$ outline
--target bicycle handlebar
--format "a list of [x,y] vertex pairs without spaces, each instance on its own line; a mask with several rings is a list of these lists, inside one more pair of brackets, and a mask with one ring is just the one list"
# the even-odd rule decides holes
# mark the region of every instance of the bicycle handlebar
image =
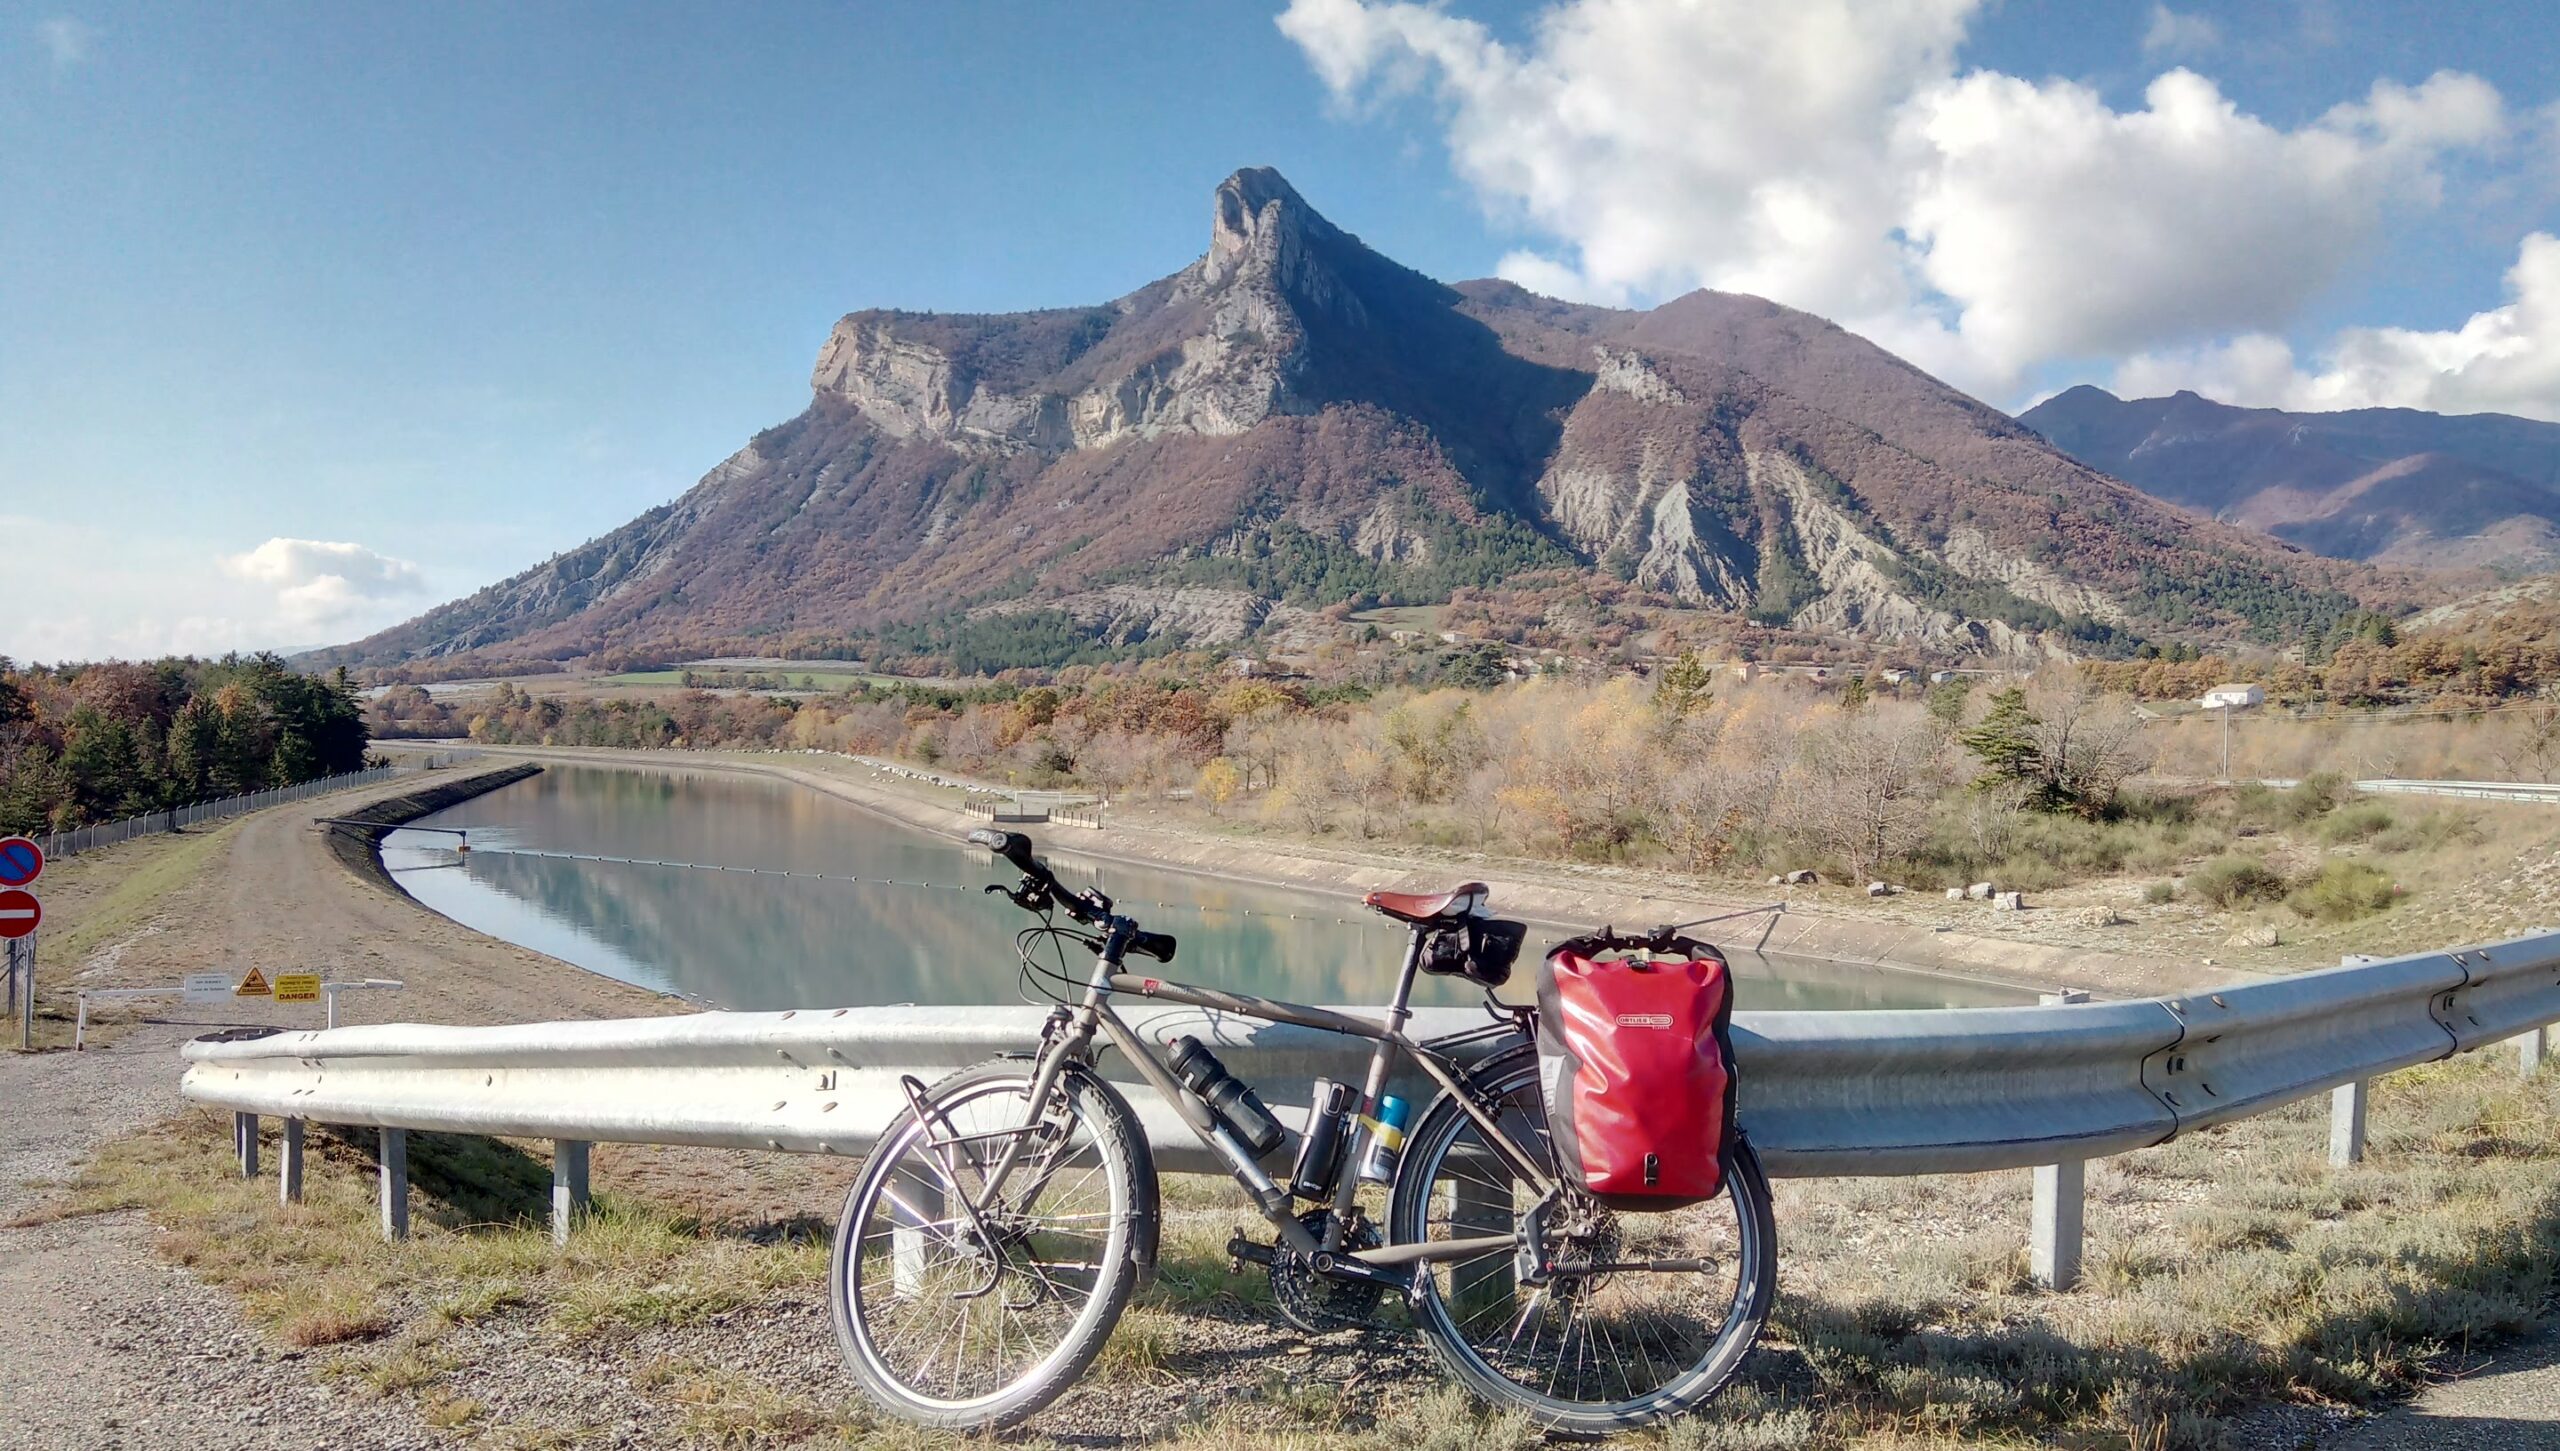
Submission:
[[967,834],[967,842],[984,847],[1019,870],[1036,892],[1013,890],[991,885],[988,890],[1005,894],[1026,910],[1039,911],[1052,903],[1080,923],[1108,928],[1125,923],[1121,947],[1167,964],[1173,960],[1178,942],[1172,934],[1141,930],[1132,919],[1113,917],[1110,899],[1097,891],[1072,892],[1032,853],[1032,841],[1024,833],[976,827]]

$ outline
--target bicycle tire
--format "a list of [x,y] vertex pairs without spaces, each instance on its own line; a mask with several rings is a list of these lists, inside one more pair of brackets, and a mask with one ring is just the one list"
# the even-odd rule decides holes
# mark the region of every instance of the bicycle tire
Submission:
[[[1761,1335],[1776,1294],[1777,1240],[1767,1180],[1747,1142],[1738,1141],[1729,1148],[1723,1190],[1711,1206],[1730,1206],[1735,1230],[1733,1290],[1719,1328],[1698,1359],[1660,1385],[1608,1401],[1554,1395],[1552,1375],[1544,1391],[1503,1372],[1477,1347],[1450,1301],[1469,1292],[1459,1283],[1470,1261],[1419,1266],[1412,1303],[1416,1323],[1446,1370],[1480,1399],[1525,1410],[1542,1428],[1571,1437],[1599,1437],[1654,1424],[1699,1407],[1729,1382]],[[1469,1134],[1481,1145],[1481,1129],[1446,1091],[1427,1109],[1411,1135],[1392,1191],[1389,1214],[1390,1244],[1416,1243],[1432,1238],[1434,1187],[1443,1184],[1447,1156]],[[1546,1132],[1534,1049],[1511,1048],[1479,1068],[1469,1080],[1526,1122],[1504,1122],[1505,1133],[1553,1163]],[[1558,1340],[1558,1368],[1573,1332],[1570,1320]],[[1539,1310],[1533,1297],[1520,1323]],[[1479,1272],[1508,1278],[1507,1268]],[[1497,1291],[1518,1298],[1516,1288]]]
[[[1118,1092],[1079,1063],[1063,1069],[1051,1100],[1068,1124],[1066,1143],[1087,1134],[1107,1204],[1102,1232],[1056,1231],[1093,1240],[1090,1285],[1069,1320],[1019,1373],[963,1394],[921,1386],[919,1368],[899,1365],[892,1351],[890,1315],[900,1298],[921,1305],[928,1297],[897,1285],[901,1272],[923,1283],[942,1273],[984,1273],[986,1264],[1002,1262],[991,1290],[963,1310],[952,1364],[965,1374],[969,1316],[989,1314],[987,1294],[1003,1292],[994,1309],[1015,1308],[1004,1287],[1019,1255],[1035,1303],[1060,1282],[1029,1252],[1038,1229],[1022,1230],[1022,1242],[992,1256],[969,1244],[966,1213],[931,1222],[932,1228],[884,1229],[883,1198],[902,1172],[914,1189],[916,1153],[924,1148],[913,1109],[903,1110],[884,1130],[846,1199],[833,1250],[830,1287],[834,1324],[847,1365],[870,1398],[901,1420],[934,1429],[965,1432],[1011,1428],[1050,1405],[1084,1374],[1109,1337],[1157,1242],[1157,1207],[1152,1161],[1136,1119]],[[1034,1063],[1007,1057],[960,1070],[926,1089],[924,1099],[938,1122],[980,1132],[975,1107],[1010,1111],[1016,1124],[1029,1093]],[[943,1261],[900,1267],[901,1253],[926,1258],[932,1249],[897,1249],[899,1232],[958,1245]],[[1066,1217],[1080,1222],[1100,1216],[1080,1210]]]

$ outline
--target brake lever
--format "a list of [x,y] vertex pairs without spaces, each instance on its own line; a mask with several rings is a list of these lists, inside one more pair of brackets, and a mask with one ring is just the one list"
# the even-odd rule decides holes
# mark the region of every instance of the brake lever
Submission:
[[988,884],[982,890],[987,893],[1003,895],[1024,911],[1044,915],[1054,904],[1044,885],[1027,875],[1018,886],[1009,888],[1001,884]]

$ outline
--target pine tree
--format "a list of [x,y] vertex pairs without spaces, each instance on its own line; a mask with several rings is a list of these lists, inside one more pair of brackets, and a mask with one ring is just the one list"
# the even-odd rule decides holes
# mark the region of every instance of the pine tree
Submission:
[[1984,764],[1984,774],[1976,780],[1976,789],[1988,789],[2015,782],[2036,783],[2044,779],[2043,763],[2031,731],[2039,723],[2027,706],[2024,686],[2011,686],[1992,695],[1989,710],[1976,726],[1958,737],[1965,748]]
[[1656,686],[1655,703],[1657,709],[1667,721],[1679,721],[1708,706],[1713,700],[1709,668],[1695,650],[1684,650],[1663,672]]

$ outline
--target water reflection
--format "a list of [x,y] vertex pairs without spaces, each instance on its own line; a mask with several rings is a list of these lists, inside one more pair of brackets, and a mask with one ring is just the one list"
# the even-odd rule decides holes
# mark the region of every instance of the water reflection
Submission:
[[[849,804],[786,782],[722,773],[553,766],[540,775],[429,817],[422,824],[470,827],[472,852],[457,859],[447,836],[395,832],[383,851],[397,881],[428,906],[475,928],[621,980],[743,1009],[890,1003],[988,1003],[1017,1001],[1014,935],[1030,918],[979,888],[1005,875],[982,851],[906,828]],[[1070,883],[1096,882],[1133,916],[1182,940],[1173,975],[1307,1003],[1375,1003],[1390,988],[1403,934],[1346,900],[1060,855],[1052,863]],[[1931,1007],[2019,1001],[2023,995],[1995,987],[1838,964],[1735,954],[1743,1008]],[[524,855],[518,851],[572,852],[751,869],[726,872]],[[1448,980],[1424,979],[1417,1001],[1464,1004],[1474,992]],[[861,882],[776,875],[785,872],[864,878]],[[1533,932],[1532,946],[1561,934]]]

